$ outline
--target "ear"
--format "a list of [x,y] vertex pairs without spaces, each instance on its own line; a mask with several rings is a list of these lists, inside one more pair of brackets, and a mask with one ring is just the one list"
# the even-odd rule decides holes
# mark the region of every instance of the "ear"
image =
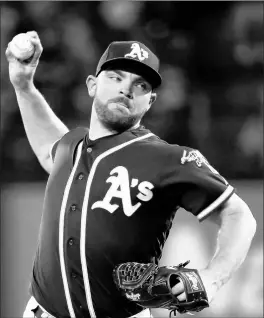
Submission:
[[157,98],[157,94],[153,92],[152,91],[149,103],[151,105],[155,102]]
[[88,92],[90,97],[94,97],[96,92],[97,82],[97,78],[95,76],[91,75],[89,75],[86,80],[86,84],[88,89]]

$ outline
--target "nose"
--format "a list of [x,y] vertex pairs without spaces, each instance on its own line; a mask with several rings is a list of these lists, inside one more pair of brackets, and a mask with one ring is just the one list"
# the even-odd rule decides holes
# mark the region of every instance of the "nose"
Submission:
[[132,85],[127,83],[126,85],[124,82],[124,86],[123,84],[120,90],[120,93],[125,96],[129,99],[132,99],[133,97],[132,89]]

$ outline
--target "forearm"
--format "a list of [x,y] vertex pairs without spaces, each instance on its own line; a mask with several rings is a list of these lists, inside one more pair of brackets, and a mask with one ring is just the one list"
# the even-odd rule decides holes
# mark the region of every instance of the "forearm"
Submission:
[[62,122],[55,114],[39,91],[38,91],[33,84],[30,88],[21,90],[15,90],[17,99],[23,122],[28,139],[31,146],[33,150],[36,155],[40,160],[44,157],[48,155],[49,150],[49,146],[68,132],[68,129]]
[[234,272],[238,269],[245,259],[249,249],[256,230],[256,223],[247,205],[235,195],[233,200],[238,202],[230,207],[229,203],[221,212],[221,224],[217,239],[217,245],[215,253],[207,268],[212,275],[214,286],[218,289],[229,280]]

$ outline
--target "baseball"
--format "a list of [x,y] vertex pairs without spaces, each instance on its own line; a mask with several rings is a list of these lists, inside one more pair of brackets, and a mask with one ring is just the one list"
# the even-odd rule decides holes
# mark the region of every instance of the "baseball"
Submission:
[[21,60],[25,60],[31,57],[34,53],[34,46],[30,41],[30,37],[25,33],[20,33],[14,37],[10,43],[10,46],[9,46],[12,53],[16,58]]

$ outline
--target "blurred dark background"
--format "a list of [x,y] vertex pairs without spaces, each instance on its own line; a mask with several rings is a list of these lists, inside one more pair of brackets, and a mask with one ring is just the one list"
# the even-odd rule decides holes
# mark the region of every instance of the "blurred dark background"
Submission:
[[115,2],[110,1],[82,2],[39,1],[25,2],[1,2],[1,136],[2,152],[1,161],[2,167],[1,178],[3,182],[46,180],[47,176],[40,166],[27,141],[13,90],[8,77],[8,67],[4,54],[7,43],[18,33],[36,29],[42,42],[44,49],[35,77],[36,84],[58,116],[71,128],[81,125],[88,125],[92,101],[87,96],[85,81],[88,74],[94,74],[97,63],[101,55],[111,41],[136,39],[143,42],[156,52],[160,58],[163,86],[158,90],[159,98],[144,119],[144,125],[169,142],[186,145],[199,149],[217,169],[227,178],[262,178],[263,144],[262,108],[263,104],[263,2],[150,2],[131,1]]
[[[160,56],[163,85],[158,91],[158,98],[142,123],[166,141],[199,149],[216,169],[236,188],[239,195],[247,202],[258,223],[257,232],[247,259],[234,277],[221,291],[210,308],[196,315],[202,317],[263,317],[263,117],[263,2],[243,1],[226,2],[222,1],[189,2],[152,1],[85,1],[79,2],[47,1],[1,1],[0,5],[1,11],[1,123],[0,128],[1,158],[1,317],[21,317],[28,298],[27,292],[31,268],[36,247],[45,187],[48,176],[39,164],[27,140],[12,85],[9,80],[8,65],[4,54],[8,43],[16,34],[33,30],[37,31],[44,49],[35,77],[35,83],[54,111],[69,128],[88,125],[92,101],[88,96],[85,81],[89,74],[94,74],[99,58],[110,42],[117,40],[136,40],[144,43]],[[190,258],[192,268],[203,268],[212,256],[217,229],[205,221],[200,223],[181,209],[177,214],[161,260],[165,264],[175,265]],[[156,310],[154,317],[168,317],[168,311]]]

